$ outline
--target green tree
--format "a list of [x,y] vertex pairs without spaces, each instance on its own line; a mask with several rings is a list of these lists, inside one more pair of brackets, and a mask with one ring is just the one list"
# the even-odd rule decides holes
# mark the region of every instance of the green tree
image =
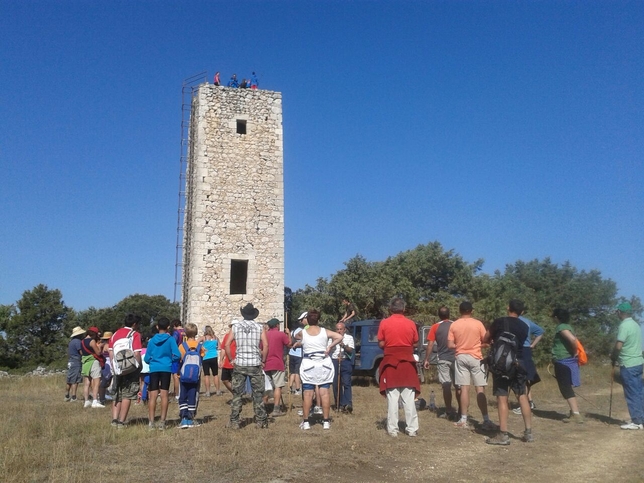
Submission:
[[65,356],[66,348],[66,341],[65,330],[68,326],[68,319],[73,317],[73,311],[64,304],[60,290],[50,290],[44,285],[40,284],[30,291],[25,291],[16,305],[16,310],[8,316],[5,308],[2,318],[2,330],[4,331],[6,344],[5,349],[6,358],[10,361],[20,360],[20,365],[43,364],[48,364]]
[[84,311],[78,312],[75,321],[84,328],[95,326],[102,332],[107,331],[114,331],[121,327],[125,316],[130,313],[140,316],[141,320],[140,331],[143,337],[150,337],[154,332],[154,321],[161,317],[166,317],[171,320],[180,317],[180,304],[171,302],[166,296],[156,295],[135,294],[125,298],[112,307],[98,309],[91,307]]

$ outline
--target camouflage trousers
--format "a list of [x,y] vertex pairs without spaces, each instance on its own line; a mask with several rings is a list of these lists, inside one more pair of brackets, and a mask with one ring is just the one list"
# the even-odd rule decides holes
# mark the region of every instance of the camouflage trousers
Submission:
[[231,405],[231,412],[230,421],[233,423],[240,423],[240,415],[242,408],[242,394],[244,393],[246,377],[249,377],[252,390],[252,397],[256,423],[261,424],[267,422],[267,415],[262,398],[265,388],[265,378],[262,370],[260,366],[235,366],[233,370],[231,383],[233,392],[233,397]]

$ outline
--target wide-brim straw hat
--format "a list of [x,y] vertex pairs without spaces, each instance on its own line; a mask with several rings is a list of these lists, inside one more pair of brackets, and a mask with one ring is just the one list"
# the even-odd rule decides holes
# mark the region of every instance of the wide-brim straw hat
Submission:
[[74,328],[71,334],[70,338],[72,338],[85,333],[86,332],[85,329],[84,329],[79,326],[78,326]]
[[113,333],[114,332],[107,331],[105,332],[104,332],[101,338],[101,340],[108,340],[112,337]]

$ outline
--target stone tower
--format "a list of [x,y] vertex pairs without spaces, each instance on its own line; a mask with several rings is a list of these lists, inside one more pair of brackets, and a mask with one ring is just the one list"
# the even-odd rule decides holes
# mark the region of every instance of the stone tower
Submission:
[[240,318],[240,307],[249,302],[261,311],[257,320],[264,322],[273,317],[284,320],[284,225],[282,104],[281,93],[263,90],[240,89],[204,84],[199,87],[192,101],[185,202],[182,295],[182,321],[196,323],[201,332],[206,325],[211,325],[217,334],[222,334],[231,320]]

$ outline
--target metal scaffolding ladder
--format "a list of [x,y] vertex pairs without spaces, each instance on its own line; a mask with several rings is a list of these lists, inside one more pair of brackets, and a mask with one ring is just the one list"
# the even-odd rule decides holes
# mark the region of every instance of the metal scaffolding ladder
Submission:
[[175,269],[174,292],[173,302],[177,302],[177,298],[178,292],[182,294],[183,276],[184,223],[186,207],[186,185],[187,167],[189,160],[190,120],[192,109],[192,102],[200,85],[207,83],[207,73],[205,71],[192,76],[184,80],[182,85],[181,122],[181,139],[179,185],[178,198]]

